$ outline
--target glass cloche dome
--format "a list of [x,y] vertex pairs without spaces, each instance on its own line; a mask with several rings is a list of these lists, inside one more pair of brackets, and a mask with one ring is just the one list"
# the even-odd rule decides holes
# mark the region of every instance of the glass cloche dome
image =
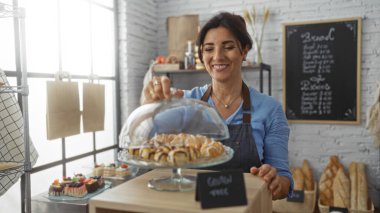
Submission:
[[122,148],[129,148],[143,145],[153,137],[160,134],[179,134],[183,133],[195,135],[201,135],[211,139],[220,141],[229,138],[229,134],[228,129],[218,112],[206,103],[196,99],[171,99],[171,100],[147,104],[141,106],[131,113],[122,129],[119,139],[121,149]]
[[228,128],[217,111],[205,102],[195,99],[184,99],[171,98],[173,99],[143,105],[139,107],[131,113],[123,127],[119,137],[119,145],[121,149],[118,155],[119,160],[138,167],[157,168],[173,168],[173,176],[154,179],[150,180],[148,186],[157,190],[174,191],[186,191],[194,189],[194,184],[195,177],[181,175],[181,168],[202,168],[217,165],[229,161],[233,156],[233,149],[223,145],[222,140],[229,138],[229,133]]

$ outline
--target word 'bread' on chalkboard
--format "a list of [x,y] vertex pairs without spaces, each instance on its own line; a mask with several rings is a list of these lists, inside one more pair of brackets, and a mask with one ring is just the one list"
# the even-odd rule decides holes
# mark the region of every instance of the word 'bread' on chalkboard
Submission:
[[283,71],[284,95],[284,110],[289,121],[303,123],[336,123],[359,124],[360,120],[360,62],[361,18],[331,20],[308,22],[284,24],[283,36],[284,52],[284,67]]
[[222,172],[212,172],[198,173],[197,177],[196,192],[196,200],[201,202],[202,209],[221,207],[233,206],[246,205],[247,201],[244,180],[242,172],[234,171],[224,171]]

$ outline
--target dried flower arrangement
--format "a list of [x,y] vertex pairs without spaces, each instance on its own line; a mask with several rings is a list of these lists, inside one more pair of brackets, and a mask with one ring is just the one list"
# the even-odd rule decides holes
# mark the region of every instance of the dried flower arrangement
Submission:
[[257,60],[253,61],[256,63],[262,63],[262,53],[261,51],[263,34],[265,26],[269,19],[270,13],[269,9],[265,7],[264,6],[264,11],[262,15],[257,14],[255,6],[254,7],[253,5],[252,10],[244,9],[243,12],[243,16],[246,22],[250,27],[252,32],[253,46],[256,51]]

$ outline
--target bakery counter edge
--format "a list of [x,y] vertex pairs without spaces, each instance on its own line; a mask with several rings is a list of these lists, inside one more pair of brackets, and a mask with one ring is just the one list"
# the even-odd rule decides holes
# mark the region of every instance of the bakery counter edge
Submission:
[[[157,191],[147,187],[148,181],[153,178],[167,176],[171,175],[171,169],[156,169],[142,175],[111,189],[104,192],[94,197],[89,200],[89,213],[101,213],[106,212],[110,213],[133,212],[187,212],[191,213],[198,212],[272,212],[272,201],[271,194],[267,188],[267,184],[263,180],[248,173],[244,174],[245,185],[247,195],[248,205],[244,206],[229,207],[208,209],[206,210],[201,209],[200,202],[195,201],[195,191],[187,192],[173,192]],[[182,175],[195,175],[199,172],[205,172],[205,170],[182,169]]]

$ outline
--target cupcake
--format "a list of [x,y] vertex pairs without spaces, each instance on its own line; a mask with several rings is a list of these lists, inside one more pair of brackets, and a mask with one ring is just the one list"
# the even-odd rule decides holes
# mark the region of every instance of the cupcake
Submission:
[[105,182],[103,177],[101,176],[93,176],[89,178],[97,180],[98,188],[103,188],[105,186]]
[[89,179],[84,180],[84,182],[83,182],[85,185],[88,192],[88,193],[92,193],[96,191],[99,187],[99,185],[96,179],[89,178]]
[[118,167],[115,171],[116,178],[117,177],[124,177],[128,175],[128,169],[126,168]]
[[104,167],[103,172],[103,177],[114,177],[116,172],[115,170],[116,170],[115,166],[113,165],[108,166]]
[[94,168],[93,167],[93,172],[92,172],[94,176],[103,176],[104,166],[104,164],[96,164]]
[[74,182],[68,185],[64,188],[64,194],[68,196],[79,197],[83,197],[88,194],[86,187],[84,183],[80,182]]
[[64,186],[65,186],[73,182],[71,178],[72,177],[63,177],[62,180],[61,184]]
[[60,196],[64,194],[64,188],[63,184],[59,183],[59,180],[57,179],[55,179],[51,185],[50,185],[48,193],[51,196]]

